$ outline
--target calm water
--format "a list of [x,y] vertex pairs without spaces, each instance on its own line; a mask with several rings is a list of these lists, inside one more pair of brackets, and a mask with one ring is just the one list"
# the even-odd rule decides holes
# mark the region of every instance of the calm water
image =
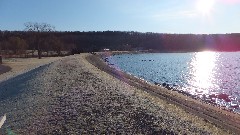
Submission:
[[236,112],[240,112],[239,106],[240,102],[240,52],[200,52],[196,53],[162,53],[140,54],[129,54],[117,55],[109,57],[109,63],[118,69],[143,79],[152,83],[166,83],[176,88],[197,96],[205,100],[209,100],[211,102],[228,108]]

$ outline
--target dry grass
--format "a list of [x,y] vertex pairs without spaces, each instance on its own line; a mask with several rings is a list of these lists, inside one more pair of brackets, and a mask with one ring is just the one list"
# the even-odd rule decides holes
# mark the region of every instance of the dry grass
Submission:
[[3,59],[3,65],[8,66],[12,69],[8,72],[1,74],[0,75],[0,82],[6,80],[10,78],[26,72],[33,69],[46,64],[53,62],[62,58],[63,57],[43,57],[42,59],[34,58],[9,58]]

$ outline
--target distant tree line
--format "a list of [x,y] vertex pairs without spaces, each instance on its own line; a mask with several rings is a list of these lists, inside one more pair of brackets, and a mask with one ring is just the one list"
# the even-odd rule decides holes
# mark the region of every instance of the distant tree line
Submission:
[[55,52],[55,55],[60,55],[64,51],[71,53],[92,52],[101,51],[105,48],[112,50],[117,50],[121,51],[125,50],[129,51],[140,50],[150,50],[158,52],[187,52],[208,50],[219,51],[240,51],[240,34],[236,33],[228,34],[171,34],[149,33],[145,33],[129,31],[97,31],[85,32],[73,31],[75,32],[68,31],[62,32],[50,30],[47,28],[49,30],[30,30],[29,28],[25,31],[0,31],[0,52],[3,54],[24,54],[30,56],[29,53],[33,53],[38,50],[38,54],[44,52],[48,56],[50,52]]

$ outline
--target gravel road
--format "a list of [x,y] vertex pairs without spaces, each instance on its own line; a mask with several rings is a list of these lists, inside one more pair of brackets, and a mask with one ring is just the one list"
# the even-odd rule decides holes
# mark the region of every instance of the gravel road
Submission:
[[188,113],[174,105],[170,104],[147,93],[133,87],[101,71],[87,62],[85,58],[88,54],[83,54],[66,57],[51,64],[43,66],[27,73],[0,84],[0,115],[7,113],[7,120],[0,132],[2,134],[10,131],[19,134],[192,134],[227,134],[227,133],[202,119]]

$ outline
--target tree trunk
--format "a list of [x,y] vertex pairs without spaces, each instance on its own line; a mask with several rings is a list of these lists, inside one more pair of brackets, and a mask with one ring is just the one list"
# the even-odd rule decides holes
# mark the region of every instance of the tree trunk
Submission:
[[32,53],[32,57],[34,57],[34,54],[35,50],[33,50]]
[[2,56],[0,54],[0,64],[2,64]]
[[38,51],[38,58],[41,59],[42,57],[42,53],[40,49]]

